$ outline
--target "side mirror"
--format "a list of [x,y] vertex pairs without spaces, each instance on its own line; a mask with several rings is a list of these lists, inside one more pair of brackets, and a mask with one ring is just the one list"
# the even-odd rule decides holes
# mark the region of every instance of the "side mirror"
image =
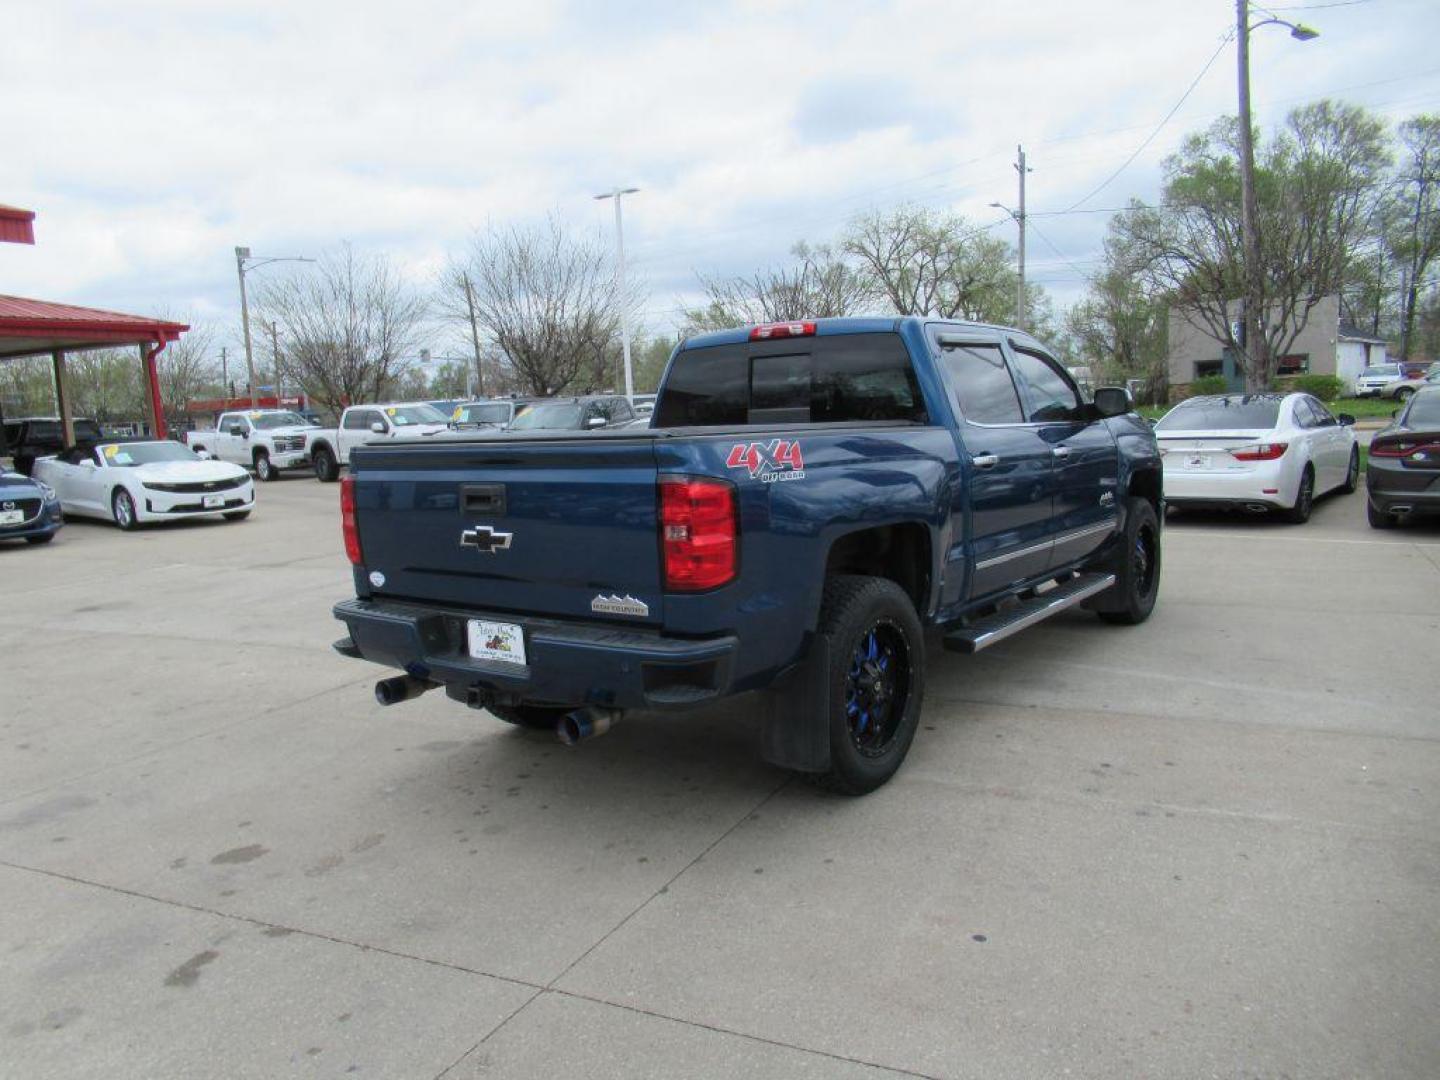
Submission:
[[210,460],[212,455],[206,450],[203,449],[195,451],[197,457],[202,460]]
[[386,427],[383,421],[373,421],[370,425],[370,430],[372,433],[382,435],[386,433]]
[[97,468],[96,463],[91,460],[82,460],[79,464],[83,467],[93,470]]
[[1356,422],[1356,417],[1347,413],[1340,413],[1337,418],[1340,425],[1343,426],[1353,426]]
[[598,416],[587,418],[585,425],[587,429],[595,429],[607,426],[608,422],[606,418]]
[[1128,390],[1122,387],[1102,387],[1095,390],[1093,399],[1096,413],[1102,418],[1108,418],[1124,415],[1132,410],[1132,402]]
[[248,437],[248,429],[241,425],[232,425],[227,429],[227,433],[233,436],[242,437]]

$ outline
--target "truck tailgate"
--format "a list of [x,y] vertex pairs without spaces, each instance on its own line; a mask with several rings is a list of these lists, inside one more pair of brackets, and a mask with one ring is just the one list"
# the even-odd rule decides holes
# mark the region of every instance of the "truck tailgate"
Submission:
[[363,556],[364,576],[371,594],[493,611],[658,624],[663,615],[657,525],[657,474],[652,439],[588,435],[555,439],[517,439],[358,448],[352,456],[357,521]]

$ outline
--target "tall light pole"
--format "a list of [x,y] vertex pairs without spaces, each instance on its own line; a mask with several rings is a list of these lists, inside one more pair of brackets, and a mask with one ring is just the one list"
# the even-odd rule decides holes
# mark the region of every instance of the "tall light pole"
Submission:
[[253,357],[245,276],[247,272],[269,264],[281,262],[297,262],[314,263],[314,259],[296,256],[292,257],[253,257],[250,247],[236,246],[235,250],[242,308],[242,323],[250,393],[250,401],[252,409],[257,405],[256,378]]
[[1264,295],[1258,227],[1258,206],[1254,184],[1254,156],[1250,93],[1249,58],[1249,33],[1268,24],[1289,28],[1292,37],[1303,42],[1319,37],[1319,32],[1300,23],[1291,23],[1272,15],[1252,25],[1249,21],[1249,0],[1236,0],[1236,21],[1242,229],[1244,295],[1242,321],[1244,339],[1241,343],[1245,357],[1246,389],[1264,389],[1270,378]]
[[621,205],[623,195],[636,193],[640,190],[634,187],[621,189],[617,187],[613,191],[593,195],[596,200],[614,199],[617,251],[616,288],[621,327],[626,399],[633,399],[633,377],[628,322],[623,235],[623,223]]
[[1012,166],[1017,170],[1019,181],[1019,207],[1016,211],[998,202],[992,202],[989,206],[1003,210],[1016,221],[1018,228],[1018,274],[1016,308],[1016,328],[1023,331],[1026,327],[1027,303],[1025,280],[1026,238],[1026,174],[1034,170],[1026,166],[1026,156],[1022,146],[1017,146],[1017,160]]

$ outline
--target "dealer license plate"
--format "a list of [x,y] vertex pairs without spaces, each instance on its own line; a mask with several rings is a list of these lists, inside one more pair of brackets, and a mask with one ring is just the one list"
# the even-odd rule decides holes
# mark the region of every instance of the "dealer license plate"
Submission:
[[24,520],[24,515],[22,510],[9,510],[7,511],[0,511],[0,525],[18,524]]
[[469,654],[474,659],[524,665],[526,660],[523,630],[520,625],[471,619],[467,621]]
[[225,497],[221,495],[207,495],[203,497],[203,505],[206,509],[219,508],[223,507],[225,503]]

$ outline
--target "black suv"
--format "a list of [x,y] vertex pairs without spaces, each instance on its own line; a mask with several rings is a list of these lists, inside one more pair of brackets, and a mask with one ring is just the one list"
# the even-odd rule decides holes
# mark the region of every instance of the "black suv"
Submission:
[[[29,477],[36,458],[57,453],[66,447],[61,419],[54,417],[7,418],[4,423],[4,446],[13,457],[15,470]],[[99,425],[92,419],[73,419],[75,444],[95,443],[103,438]]]

